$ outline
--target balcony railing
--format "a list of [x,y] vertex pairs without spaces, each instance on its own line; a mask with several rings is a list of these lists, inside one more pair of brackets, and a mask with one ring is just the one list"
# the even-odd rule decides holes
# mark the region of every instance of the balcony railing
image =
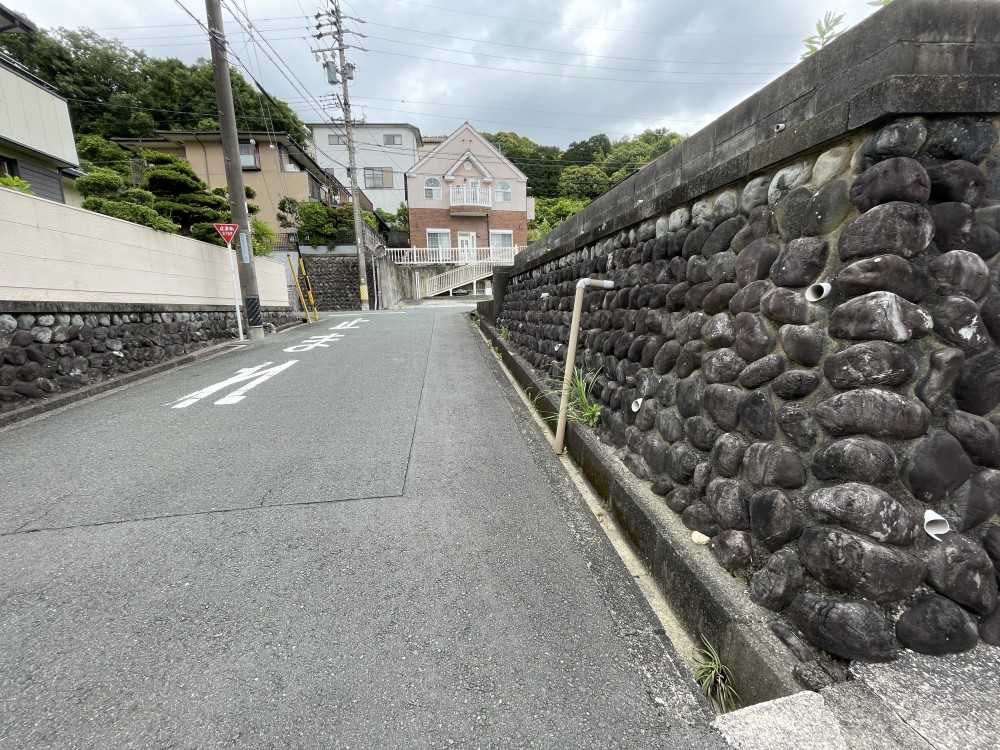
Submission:
[[489,262],[495,265],[513,265],[515,255],[525,248],[521,247],[447,247],[443,248],[391,248],[387,250],[387,257],[391,262],[402,265],[417,265],[448,264],[463,265],[481,262]]
[[460,185],[450,187],[449,194],[451,207],[465,207],[469,206],[489,208],[492,204],[491,188],[487,187],[473,187]]

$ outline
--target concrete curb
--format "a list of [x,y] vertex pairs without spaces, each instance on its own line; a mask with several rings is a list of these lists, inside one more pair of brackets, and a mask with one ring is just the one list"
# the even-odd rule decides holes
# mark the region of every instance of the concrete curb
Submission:
[[[192,352],[152,366],[128,373],[100,383],[63,393],[34,403],[21,409],[0,415],[0,430],[6,427],[87,399],[140,381],[146,378],[189,364],[213,358],[232,350],[239,343],[232,340]],[[287,324],[276,329],[275,334],[300,325],[305,325],[304,321]]]
[[[775,616],[750,602],[745,587],[720,568],[707,548],[692,543],[691,533],[646,485],[633,477],[589,431],[570,423],[567,427],[566,450],[579,465],[584,475],[608,507],[671,604],[681,622],[697,642],[702,634],[711,642],[733,674],[736,689],[745,706],[791,695],[804,690],[791,673],[797,662],[767,626]],[[509,349],[492,328],[480,324],[480,329],[501,355],[504,364],[524,390],[532,396],[541,412],[557,413],[558,403],[543,394],[545,387],[535,380],[529,365]]]

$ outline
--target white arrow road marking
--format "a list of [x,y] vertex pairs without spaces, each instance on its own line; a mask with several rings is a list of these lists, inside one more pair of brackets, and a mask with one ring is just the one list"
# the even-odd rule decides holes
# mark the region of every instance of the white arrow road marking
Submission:
[[328,348],[330,343],[343,338],[343,334],[337,334],[336,333],[323,336],[313,336],[303,341],[303,343],[286,348],[283,351],[292,353],[309,351],[317,347]]
[[273,365],[271,361],[252,368],[244,368],[238,371],[236,375],[224,381],[212,385],[181,398],[171,406],[176,409],[185,408],[213,394],[230,386],[250,380],[251,382],[223,398],[215,402],[216,405],[227,405],[237,403],[243,399],[249,390],[295,364],[299,360],[291,360],[287,363],[268,369],[261,369]]

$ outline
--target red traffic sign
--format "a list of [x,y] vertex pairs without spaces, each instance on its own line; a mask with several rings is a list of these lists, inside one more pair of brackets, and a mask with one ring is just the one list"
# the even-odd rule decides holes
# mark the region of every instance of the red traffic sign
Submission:
[[240,228],[237,224],[215,223],[214,226],[215,228],[227,244],[230,244],[232,240]]

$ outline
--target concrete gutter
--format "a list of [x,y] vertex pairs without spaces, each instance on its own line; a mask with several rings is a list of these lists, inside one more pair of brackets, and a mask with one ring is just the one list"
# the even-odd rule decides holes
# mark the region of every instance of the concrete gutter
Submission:
[[[718,565],[706,546],[696,545],[680,520],[646,484],[633,477],[607,447],[600,443],[590,430],[569,423],[566,435],[566,449],[626,534],[688,633],[699,643],[702,635],[711,642],[732,672],[743,706],[791,695],[804,689],[792,675],[797,662],[768,627],[775,615],[750,602],[745,584],[735,579]],[[558,402],[544,393],[552,390],[535,379],[529,364],[511,351],[492,328],[480,324],[480,329],[501,355],[503,363],[545,416],[558,414]]]
[[[113,390],[130,385],[152,376],[180,367],[216,357],[241,346],[240,342],[232,340],[192,352],[169,360],[98,383],[62,393],[34,402],[23,408],[10,412],[0,414],[0,429],[5,427],[58,409]],[[303,320],[277,327],[276,332],[280,332],[299,325],[305,325]]]

